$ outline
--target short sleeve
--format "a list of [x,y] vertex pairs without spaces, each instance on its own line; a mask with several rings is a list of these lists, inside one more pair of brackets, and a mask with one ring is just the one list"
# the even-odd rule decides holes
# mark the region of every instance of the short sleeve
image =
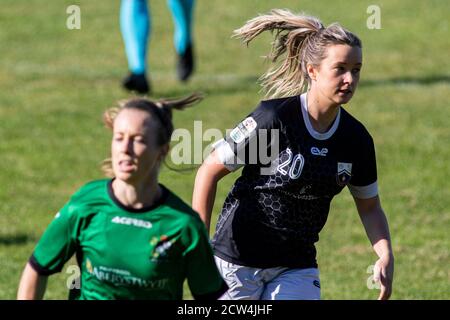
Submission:
[[197,223],[192,223],[188,228],[188,238],[190,242],[185,254],[187,273],[187,278],[189,287],[193,296],[197,300],[216,300],[228,289],[218,270],[214,260],[212,249],[207,236],[206,229],[201,221]]
[[271,145],[272,141],[274,141],[273,136],[277,134],[277,116],[273,109],[261,102],[257,108],[237,125],[235,128],[226,134],[225,138],[216,142],[213,147],[217,152],[220,160],[230,171],[234,171],[247,164],[261,164],[265,165],[271,162],[266,156]]
[[355,198],[366,199],[374,197],[378,195],[377,172],[375,149],[372,137],[367,132],[364,139],[363,139],[359,148],[357,148],[358,152],[357,161],[354,165],[354,168],[352,173],[352,177],[348,186],[350,191]]
[[56,214],[54,219],[49,225],[40,239],[29,261],[32,267],[41,275],[50,275],[61,271],[64,265],[72,256],[75,252],[76,248],[76,208],[69,202]]

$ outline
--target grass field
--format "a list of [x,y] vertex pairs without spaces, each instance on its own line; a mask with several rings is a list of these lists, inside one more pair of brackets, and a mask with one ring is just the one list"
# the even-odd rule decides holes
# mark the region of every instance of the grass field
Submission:
[[[377,153],[380,195],[389,220],[396,260],[393,299],[450,299],[450,147],[450,61],[449,24],[450,2],[435,0],[322,1],[254,0],[198,0],[195,13],[195,47],[197,55],[197,73],[187,85],[179,84],[175,77],[175,57],[172,41],[172,20],[165,1],[151,1],[153,31],[150,46],[149,64],[155,97],[178,96],[197,90],[205,92],[208,98],[195,108],[175,115],[175,126],[192,130],[194,120],[203,120],[203,128],[230,128],[253,109],[262,97],[255,79],[269,67],[260,57],[268,52],[270,35],[263,36],[247,48],[229,37],[233,30],[255,15],[277,7],[318,15],[327,24],[337,20],[362,38],[364,49],[364,65],[360,87],[347,109],[364,123],[374,137]],[[101,122],[101,113],[117,100],[129,96],[118,86],[127,69],[118,22],[119,1],[57,0],[40,1],[36,0],[3,0],[0,17],[0,299],[14,299],[21,272],[38,239],[54,215],[76,189],[89,180],[102,178],[98,163],[107,157],[110,135]],[[378,293],[367,288],[368,268],[376,259],[359,219],[349,192],[345,191],[334,200],[327,224],[322,232],[318,247],[323,299],[375,299]],[[161,181],[190,204],[195,171],[180,173],[163,169]],[[50,278],[46,295],[47,299],[65,299],[67,274],[63,272]],[[67,30],[66,7],[75,3],[81,7],[81,30]],[[367,29],[367,7],[373,3],[381,7],[381,30]],[[220,183],[214,211],[214,221],[228,191],[237,175],[233,174]],[[187,289],[184,297],[191,298]]]

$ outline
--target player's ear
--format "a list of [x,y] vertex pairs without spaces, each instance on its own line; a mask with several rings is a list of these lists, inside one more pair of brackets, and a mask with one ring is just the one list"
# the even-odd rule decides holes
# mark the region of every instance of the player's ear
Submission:
[[315,67],[311,64],[307,64],[307,67],[306,67],[309,78],[313,81],[315,81],[317,76],[317,71]]

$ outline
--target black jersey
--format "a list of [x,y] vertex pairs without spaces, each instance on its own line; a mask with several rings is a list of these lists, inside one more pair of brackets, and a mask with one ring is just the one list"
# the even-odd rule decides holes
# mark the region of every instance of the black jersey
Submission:
[[236,181],[226,199],[219,218],[212,243],[215,254],[224,260],[240,265],[264,268],[280,266],[299,268],[317,267],[315,244],[319,238],[319,234],[327,219],[332,198],[347,185],[354,197],[361,198],[370,198],[378,195],[375,152],[372,138],[364,126],[341,107],[330,129],[325,133],[319,133],[314,130],[310,122],[307,109],[306,94],[299,96],[262,101],[256,109],[222,140],[215,144],[219,157],[226,167],[232,171],[244,166],[242,174]]

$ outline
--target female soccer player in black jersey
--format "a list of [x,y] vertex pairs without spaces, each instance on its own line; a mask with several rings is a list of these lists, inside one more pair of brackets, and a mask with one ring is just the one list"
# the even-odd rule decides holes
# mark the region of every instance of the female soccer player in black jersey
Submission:
[[375,263],[375,279],[381,282],[380,299],[388,299],[392,290],[394,262],[387,220],[378,195],[376,161],[373,140],[365,127],[340,106],[349,102],[357,89],[362,63],[362,46],[359,38],[336,23],[326,27],[315,17],[294,14],[287,10],[274,10],[268,14],[255,17],[234,33],[247,44],[263,31],[272,31],[276,35],[270,58],[275,62],[284,57],[278,66],[266,73],[262,79],[270,100],[265,100],[229,134],[214,145],[214,150],[198,170],[193,197],[193,206],[209,228],[211,215],[218,181],[230,172],[243,167],[242,173],[233,186],[224,203],[212,242],[217,264],[229,287],[224,299],[320,299],[319,273],[317,268],[315,244],[328,216],[331,200],[346,186],[350,189],[366,232],[379,259]]

